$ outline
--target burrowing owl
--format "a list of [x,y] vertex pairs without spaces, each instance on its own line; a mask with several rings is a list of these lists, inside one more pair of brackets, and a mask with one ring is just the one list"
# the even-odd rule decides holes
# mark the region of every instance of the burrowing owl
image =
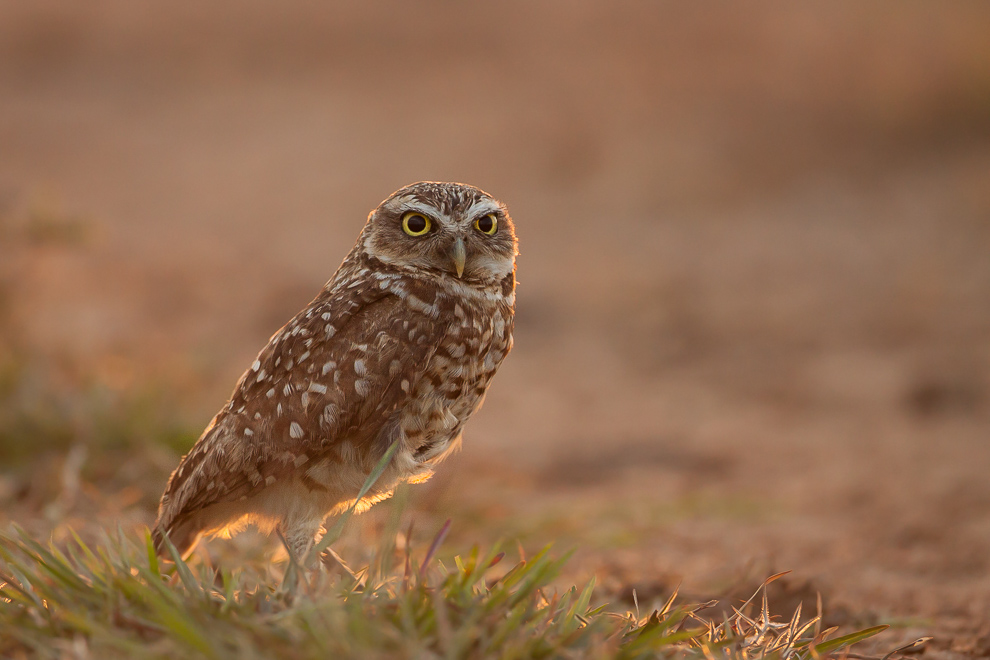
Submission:
[[269,533],[278,526],[298,557],[310,546],[326,517],[349,508],[375,465],[396,439],[400,446],[385,473],[358,506],[360,511],[389,496],[399,481],[418,482],[430,477],[435,466],[459,445],[463,427],[482,402],[491,379],[512,346],[517,240],[505,205],[475,187],[454,183],[421,182],[399,189],[373,210],[349,255],[315,299],[276,333],[238,382],[232,396],[172,474],[161,500],[154,536],[161,553],[164,534],[186,556],[202,534],[231,533],[250,523]]

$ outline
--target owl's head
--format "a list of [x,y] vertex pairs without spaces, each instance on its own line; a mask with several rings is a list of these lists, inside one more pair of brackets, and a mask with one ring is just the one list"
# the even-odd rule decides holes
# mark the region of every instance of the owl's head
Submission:
[[467,282],[486,284],[500,281],[513,272],[517,244],[512,221],[504,205],[480,189],[460,183],[420,182],[399,189],[379,205],[370,215],[358,244],[368,254],[388,264],[459,278]]

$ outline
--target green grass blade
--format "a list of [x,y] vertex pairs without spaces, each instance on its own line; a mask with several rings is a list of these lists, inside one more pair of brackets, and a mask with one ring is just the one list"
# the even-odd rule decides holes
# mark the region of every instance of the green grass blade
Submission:
[[398,450],[400,442],[397,438],[390,446],[368,476],[350,508],[337,519],[334,524],[312,549],[306,563],[311,564],[333,543],[339,539],[345,525],[353,514],[359,502],[371,489],[387,468],[393,457]]
[[202,586],[192,573],[188,565],[182,558],[180,554],[169,538],[167,534],[164,534],[163,539],[167,549],[172,558],[181,581],[190,595],[197,595],[205,597],[206,594]]
[[852,645],[875,635],[889,628],[889,625],[879,625],[827,641],[819,644],[814,647],[817,654],[824,655],[832,652]]

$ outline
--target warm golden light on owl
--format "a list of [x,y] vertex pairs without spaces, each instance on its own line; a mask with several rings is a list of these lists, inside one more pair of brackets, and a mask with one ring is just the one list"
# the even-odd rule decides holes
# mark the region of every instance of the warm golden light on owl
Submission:
[[[490,381],[511,348],[515,298],[515,237],[506,208],[482,190],[461,184],[424,182],[399,189],[371,214],[352,251],[318,296],[275,335],[238,382],[232,397],[175,470],[163,495],[154,534],[160,553],[166,536],[185,555],[203,534],[231,535],[251,523],[268,532],[279,529],[298,558],[305,555],[324,519],[353,503],[370,470],[396,441],[399,447],[384,474],[356,507],[360,511],[389,496],[397,483],[426,481],[437,464],[458,447],[465,424],[481,404]],[[494,233],[499,220],[506,230]]]

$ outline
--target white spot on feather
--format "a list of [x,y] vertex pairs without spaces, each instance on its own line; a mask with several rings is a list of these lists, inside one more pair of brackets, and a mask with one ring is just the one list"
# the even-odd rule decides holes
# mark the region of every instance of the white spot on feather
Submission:
[[339,408],[334,404],[330,404],[325,407],[323,415],[325,425],[332,428],[336,426],[339,415]]
[[417,297],[410,294],[405,300],[412,309],[430,317],[435,319],[439,314],[439,308],[434,304],[428,304]]
[[357,379],[354,383],[355,392],[362,397],[366,397],[370,392],[371,387],[369,381],[365,379]]
[[291,438],[298,439],[304,437],[304,432],[301,426],[296,422],[291,422],[289,433]]
[[259,370],[261,365],[260,360],[255,360],[252,366],[253,371],[257,372]]

